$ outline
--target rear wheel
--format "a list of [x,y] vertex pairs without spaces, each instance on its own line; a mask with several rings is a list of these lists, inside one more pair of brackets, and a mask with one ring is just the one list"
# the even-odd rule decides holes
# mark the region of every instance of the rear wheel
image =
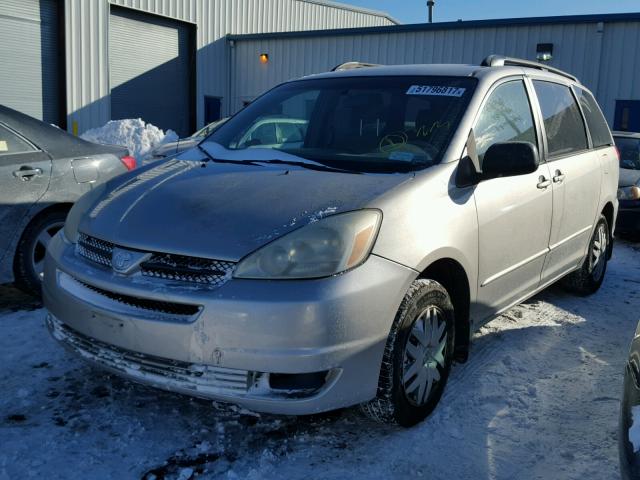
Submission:
[[442,285],[432,280],[419,279],[412,283],[398,311],[388,338],[383,358],[376,398],[362,406],[363,411],[373,419],[386,423],[395,423],[408,427],[420,422],[432,412],[442,395],[451,367],[454,348],[454,311],[449,295]]
[[14,263],[15,282],[16,286],[25,292],[40,297],[46,250],[50,241],[57,232],[63,228],[67,214],[66,210],[55,210],[37,217],[25,230],[19,243]]
[[588,253],[580,269],[566,276],[562,281],[563,286],[569,290],[580,295],[589,295],[594,293],[600,288],[605,276],[609,256],[610,242],[610,230],[605,216],[601,215],[599,219],[590,242]]

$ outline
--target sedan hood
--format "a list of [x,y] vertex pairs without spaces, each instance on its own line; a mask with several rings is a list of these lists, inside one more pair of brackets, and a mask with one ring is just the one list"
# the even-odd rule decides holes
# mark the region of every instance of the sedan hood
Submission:
[[627,187],[640,184],[640,170],[636,170],[628,169],[621,168],[619,176],[619,187]]
[[[197,148],[175,159],[151,165],[125,181],[110,189],[93,203],[78,226],[81,232],[128,248],[232,261],[236,261],[277,237],[327,215],[362,208],[372,200],[403,182],[413,178],[413,174],[362,174],[312,170],[299,166],[240,163],[236,160],[215,162],[205,160]],[[256,153],[245,151],[244,156],[256,161]]]

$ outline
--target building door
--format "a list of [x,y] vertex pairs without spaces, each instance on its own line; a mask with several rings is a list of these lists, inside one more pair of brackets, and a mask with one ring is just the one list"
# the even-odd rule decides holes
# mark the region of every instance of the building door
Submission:
[[0,103],[14,109],[43,121],[61,126],[61,88],[59,63],[61,48],[59,40],[59,13],[60,3],[56,0],[1,0],[0,5]]
[[636,132],[640,132],[640,100],[617,100],[616,105],[614,121],[614,130]]
[[204,98],[205,102],[204,107],[204,120],[205,126],[213,122],[221,119],[221,99],[218,97],[205,96]]
[[194,54],[192,47],[190,26],[182,22],[139,12],[124,8],[111,7],[109,37],[110,82],[111,92],[111,119],[140,118],[164,130],[171,129],[181,136],[190,136],[194,128],[191,88],[191,83]]

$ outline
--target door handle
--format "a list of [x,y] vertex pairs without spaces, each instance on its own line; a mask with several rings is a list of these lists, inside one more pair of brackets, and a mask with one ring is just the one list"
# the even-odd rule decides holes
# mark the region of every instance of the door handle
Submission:
[[543,176],[540,176],[538,180],[537,187],[539,189],[544,189],[548,188],[551,184],[551,180],[550,180]]
[[39,168],[23,167],[13,172],[14,177],[18,178],[23,181],[30,181],[33,177],[42,176],[43,170]]
[[556,183],[561,183],[564,181],[565,177],[565,176],[560,170],[556,170],[553,178],[553,182]]

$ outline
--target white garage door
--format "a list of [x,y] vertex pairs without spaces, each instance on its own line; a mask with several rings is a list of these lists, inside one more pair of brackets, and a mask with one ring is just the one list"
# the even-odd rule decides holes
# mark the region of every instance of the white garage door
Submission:
[[58,124],[60,117],[59,104],[60,100],[59,59],[63,52],[58,46],[58,0],[0,0],[0,103],[49,123]]
[[163,129],[173,129],[182,136],[191,134],[190,89],[190,34],[188,26],[177,21],[122,8],[112,7],[110,19],[109,40],[111,103],[111,119],[140,118]]

